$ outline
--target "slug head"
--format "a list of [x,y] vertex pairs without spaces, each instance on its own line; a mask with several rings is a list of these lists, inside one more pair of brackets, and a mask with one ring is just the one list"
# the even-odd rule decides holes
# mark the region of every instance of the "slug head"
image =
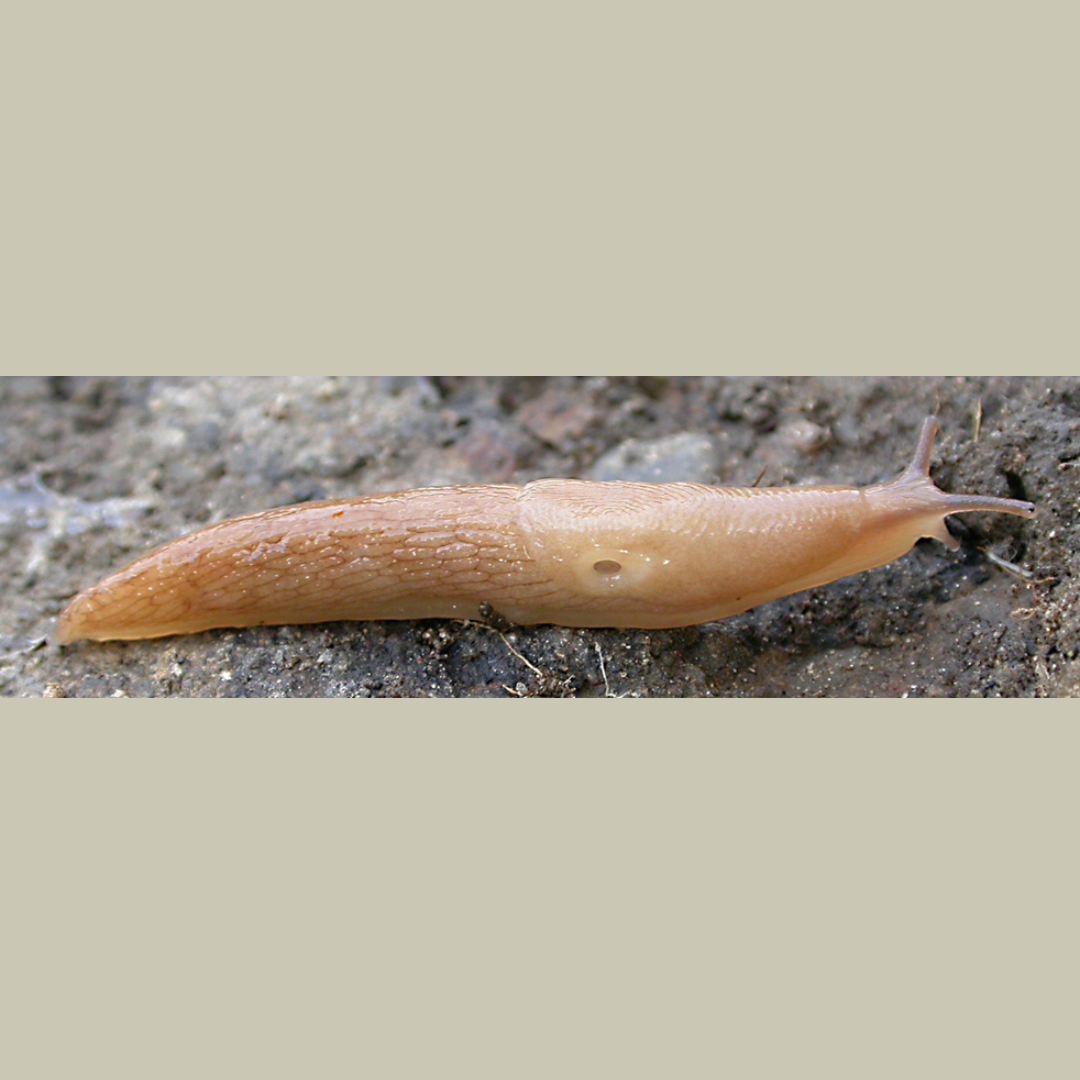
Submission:
[[954,551],[959,549],[960,543],[947,529],[945,520],[949,515],[978,512],[1005,513],[1031,519],[1036,516],[1036,507],[1031,503],[998,497],[952,494],[941,491],[933,482],[930,472],[934,443],[940,427],[936,417],[929,417],[924,424],[914,460],[901,476],[890,483],[865,489],[865,494],[883,514],[906,520],[912,527],[920,529],[918,536],[938,539]]

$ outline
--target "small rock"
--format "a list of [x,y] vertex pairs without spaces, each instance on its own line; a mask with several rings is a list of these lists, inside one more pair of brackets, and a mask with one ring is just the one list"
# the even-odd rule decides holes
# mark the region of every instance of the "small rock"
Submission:
[[516,421],[540,439],[552,446],[559,447],[568,438],[579,438],[598,420],[598,410],[589,398],[582,396],[568,398],[566,391],[558,387],[552,387],[519,408],[515,415]]
[[714,441],[707,436],[694,433],[682,433],[654,440],[627,440],[597,460],[588,473],[587,479],[599,481],[614,481],[619,480],[655,483],[676,482],[717,483],[718,450]]
[[801,456],[809,456],[823,449],[831,440],[831,434],[829,430],[806,419],[797,419],[784,424],[776,435],[777,441],[789,447]]

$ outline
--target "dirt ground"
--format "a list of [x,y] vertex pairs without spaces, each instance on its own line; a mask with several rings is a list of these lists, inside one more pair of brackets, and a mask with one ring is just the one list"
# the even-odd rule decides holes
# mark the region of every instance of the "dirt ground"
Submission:
[[[0,378],[0,693],[9,696],[408,696],[1027,697],[1080,695],[1080,378],[1028,377],[58,377]],[[763,484],[868,483],[890,479],[908,464],[922,420],[936,410],[944,426],[933,473],[943,490],[1031,499],[1040,507],[1036,521],[980,514],[950,521],[964,545],[956,555],[930,540],[892,566],[766,606],[726,622],[674,631],[586,631],[547,627],[509,630],[449,622],[347,624],[223,631],[161,641],[57,647],[47,641],[65,600],[152,546],[236,514],[303,501],[463,482],[521,482],[551,476],[695,481],[740,486]]]

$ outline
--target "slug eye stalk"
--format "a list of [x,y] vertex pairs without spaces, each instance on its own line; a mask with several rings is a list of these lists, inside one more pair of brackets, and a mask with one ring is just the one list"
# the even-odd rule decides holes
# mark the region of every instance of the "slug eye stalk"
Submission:
[[896,483],[917,486],[929,483],[937,494],[937,505],[950,515],[974,512],[991,512],[1004,513],[1032,519],[1037,515],[1036,507],[1030,502],[994,497],[949,494],[938,490],[931,480],[932,457],[935,441],[941,429],[937,417],[930,417],[924,423],[914,461]]

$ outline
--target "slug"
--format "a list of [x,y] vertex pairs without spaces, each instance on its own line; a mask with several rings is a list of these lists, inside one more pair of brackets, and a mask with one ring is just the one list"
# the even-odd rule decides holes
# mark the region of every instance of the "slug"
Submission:
[[216,524],[157,549],[75,597],[61,614],[54,641],[154,639],[215,629],[349,620],[478,619],[491,612],[516,625],[553,624],[571,627],[670,628],[721,620],[765,603],[889,563],[907,553],[921,537],[937,538],[955,551],[960,546],[944,524],[947,515],[986,511],[1034,517],[1034,505],[1009,499],[945,494],[930,479],[931,456],[938,423],[926,420],[913,464],[893,482],[867,487],[715,488],[689,483],[655,484],[544,480],[520,487],[507,485],[450,487],[309,504],[257,513]]

